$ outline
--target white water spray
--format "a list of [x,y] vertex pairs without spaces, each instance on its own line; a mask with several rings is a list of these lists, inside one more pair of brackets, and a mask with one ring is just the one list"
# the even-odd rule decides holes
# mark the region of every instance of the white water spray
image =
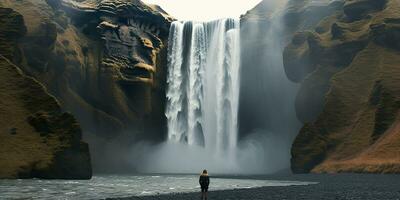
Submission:
[[215,156],[226,159],[230,162],[234,162],[237,145],[237,123],[239,91],[240,42],[240,25],[238,20],[228,19],[223,19],[204,23],[192,22],[173,22],[170,31],[168,60],[169,64],[166,116],[168,120],[168,138],[169,142],[183,143],[189,146],[201,146],[215,152]]

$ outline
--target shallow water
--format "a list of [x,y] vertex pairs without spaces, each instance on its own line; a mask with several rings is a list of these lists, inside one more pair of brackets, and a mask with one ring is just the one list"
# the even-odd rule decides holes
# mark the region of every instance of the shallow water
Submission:
[[[147,175],[125,176],[116,176],[107,175],[103,176],[95,176],[90,180],[42,180],[38,179],[26,180],[0,180],[0,199],[102,199],[112,197],[145,196],[163,194],[192,192],[199,191],[198,180],[198,176],[190,175],[167,175],[153,176]],[[315,182],[311,182],[272,180],[226,179],[222,178],[211,178],[210,190],[220,190],[246,188],[254,188],[268,186],[283,186],[304,185],[315,184]]]

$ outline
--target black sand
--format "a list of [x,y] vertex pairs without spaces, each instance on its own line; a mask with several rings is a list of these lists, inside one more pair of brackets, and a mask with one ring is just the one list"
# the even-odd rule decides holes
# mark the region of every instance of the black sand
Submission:
[[[280,180],[290,180],[320,182],[314,185],[300,186],[276,187],[267,187],[251,189],[245,189],[221,191],[213,191],[209,192],[209,200],[267,200],[271,199],[275,200],[286,199],[322,199],[337,200],[341,199],[362,200],[400,200],[400,175],[380,175],[358,174],[315,175],[315,174],[307,175],[273,176],[241,177],[231,177],[235,178]],[[195,200],[200,199],[200,193],[187,193],[185,194],[176,194],[141,197],[136,197],[118,198],[122,200]]]

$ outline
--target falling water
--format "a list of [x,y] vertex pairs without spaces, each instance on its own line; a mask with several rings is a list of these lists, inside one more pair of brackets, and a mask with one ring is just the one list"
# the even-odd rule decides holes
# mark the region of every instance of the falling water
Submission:
[[166,114],[168,121],[168,141],[173,142],[183,143],[191,146],[202,146],[228,158],[234,158],[237,142],[237,120],[238,110],[240,53],[239,30],[240,25],[238,20],[230,19],[223,19],[204,23],[191,21],[183,22],[173,22],[170,29],[169,48],[168,60],[169,64]]
[[[168,55],[167,101],[166,114],[168,126],[168,141],[157,145],[150,145],[142,144],[138,145],[132,150],[137,156],[133,160],[139,160],[141,164],[135,168],[142,172],[155,173],[192,173],[207,168],[211,173],[228,174],[255,174],[270,173],[285,171],[290,165],[290,150],[292,142],[301,125],[297,120],[294,105],[296,95],[299,87],[287,79],[283,66],[282,52],[285,45],[285,34],[282,11],[277,9],[269,20],[264,20],[249,18],[244,19],[240,22],[232,19],[223,19],[206,23],[194,22],[175,22],[171,24]],[[278,6],[285,5],[274,1],[264,1],[260,9],[267,8],[273,10]],[[240,106],[239,103],[239,89],[240,91]],[[276,3],[280,5],[269,5]]]

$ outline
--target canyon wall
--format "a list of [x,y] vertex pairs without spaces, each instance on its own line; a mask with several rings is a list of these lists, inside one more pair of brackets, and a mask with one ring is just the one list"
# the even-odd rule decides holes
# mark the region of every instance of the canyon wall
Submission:
[[[400,167],[400,117],[399,113],[400,105],[400,22],[400,2],[396,0],[349,0],[343,1],[328,2],[324,5],[316,5],[309,1],[293,1],[289,2],[286,18],[294,35],[284,52],[284,63],[287,74],[290,79],[301,84],[296,100],[296,108],[297,116],[304,124],[292,147],[292,170],[297,173],[314,172],[318,173],[349,172],[378,173],[400,173]],[[324,13],[325,16],[313,21],[308,19],[316,17],[312,10]]]
[[[138,0],[0,0],[0,91],[1,162],[0,178],[91,178],[90,158],[87,144],[81,141],[82,130],[86,139],[93,142],[91,146],[97,165],[107,167],[108,157],[123,158],[122,152],[107,148],[103,145],[113,140],[118,147],[142,140],[157,142],[166,139],[165,98],[167,66],[167,45],[170,23],[175,20],[159,7],[145,4]],[[400,173],[400,59],[400,0],[345,0],[335,1],[289,0],[286,6],[266,0],[241,17],[242,64],[239,121],[239,137],[243,139],[255,133],[267,134],[277,145],[266,148],[268,152],[280,152],[273,156],[276,169],[283,169],[290,157],[292,171],[298,173],[349,172]],[[275,12],[279,7],[285,11],[282,16]],[[117,161],[113,165],[124,165]]]
[[0,0],[0,8],[11,8],[22,16],[27,31],[15,44],[20,50],[18,60],[14,62],[25,74],[32,77],[42,84],[58,101],[62,110],[67,111],[74,115],[82,128],[84,140],[89,141],[94,165],[109,168],[106,163],[113,163],[117,166],[123,164],[106,159],[124,157],[114,155],[122,152],[110,152],[114,149],[105,148],[109,142],[118,147],[129,146],[133,143],[142,140],[147,140],[153,142],[163,141],[166,136],[166,121],[164,113],[165,105],[165,94],[167,66],[167,42],[170,24],[174,19],[157,6],[144,4],[139,0],[28,0],[21,1],[6,0]]
[[[350,172],[373,173],[400,173],[400,120],[399,110],[400,88],[399,48],[400,40],[400,2],[396,0],[343,0],[335,1],[289,0],[286,5],[282,5],[283,15],[275,11],[280,2],[264,1],[242,16],[242,40],[243,44],[242,63],[242,84],[240,116],[240,132],[242,137],[246,137],[246,133],[266,129],[269,134],[275,131],[288,141],[295,137],[291,150],[291,167],[293,172],[298,173],[314,172],[319,173]],[[292,101],[288,85],[281,81],[271,81],[278,77],[277,70],[273,70],[276,59],[272,58],[273,51],[266,51],[268,45],[274,46],[276,51],[280,51],[280,45],[285,46],[282,56],[285,78],[298,85],[295,97]],[[289,116],[290,105],[284,101],[295,104],[295,114],[303,126],[294,136],[286,129],[279,129],[280,124],[289,127],[295,122]],[[270,35],[273,31],[282,33],[279,38]],[[271,73],[276,75],[269,77]]]
[[81,123],[84,130],[93,134],[109,137],[114,137],[123,132],[131,132],[130,134],[142,137],[162,138],[162,132],[159,136],[163,123],[164,95],[166,67],[166,45],[171,18],[157,6],[149,6],[139,1],[96,1],[38,0],[16,1],[0,0],[0,6],[12,8],[23,15],[27,25],[27,34],[20,42],[23,51],[25,62],[23,70],[30,75],[36,78],[46,86],[51,94],[55,95],[60,101],[64,109],[72,112]]
[[88,144],[81,141],[81,129],[79,124],[71,114],[62,112],[59,102],[51,95],[47,91],[43,85],[36,80],[27,76],[23,73],[18,65],[22,62],[23,58],[22,53],[17,44],[18,40],[26,34],[26,30],[23,17],[18,13],[8,8],[0,8],[0,167],[0,178],[35,178],[80,179],[87,179],[91,178],[92,174]]

